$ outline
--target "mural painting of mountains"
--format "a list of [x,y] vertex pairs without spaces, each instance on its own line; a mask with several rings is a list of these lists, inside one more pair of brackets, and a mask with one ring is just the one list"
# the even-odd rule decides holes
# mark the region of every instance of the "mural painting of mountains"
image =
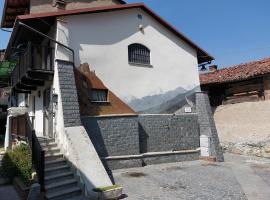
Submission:
[[135,99],[133,100],[128,103],[133,109],[139,113],[145,113],[158,114],[162,113],[164,114],[169,113],[173,113],[177,112],[180,108],[187,104],[187,99],[193,101],[192,97],[197,88],[197,87],[192,90],[188,91],[181,87],[178,87],[177,89],[161,94],[149,96],[144,97],[140,99]]

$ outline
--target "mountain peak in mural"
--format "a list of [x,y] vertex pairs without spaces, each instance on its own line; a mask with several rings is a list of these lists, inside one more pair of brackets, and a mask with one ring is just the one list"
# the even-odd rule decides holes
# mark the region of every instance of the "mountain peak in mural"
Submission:
[[156,107],[157,108],[161,105],[173,99],[181,94],[183,95],[188,92],[187,90],[181,87],[179,87],[174,90],[173,90],[160,94],[148,96],[146,96],[140,99],[132,99],[132,100],[128,102],[128,105],[134,109],[135,111],[145,113],[150,113],[145,111],[150,110],[151,110]]

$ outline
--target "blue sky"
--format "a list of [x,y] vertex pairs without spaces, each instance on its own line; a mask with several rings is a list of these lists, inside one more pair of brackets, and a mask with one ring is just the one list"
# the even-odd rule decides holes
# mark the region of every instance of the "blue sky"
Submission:
[[[270,14],[269,10],[270,6],[270,0],[218,0],[158,0],[141,0],[161,16],[196,43],[216,58],[215,63],[222,67],[229,66],[240,63],[263,58],[266,57],[270,57],[270,26],[269,24]],[[5,48],[9,37],[8,33],[0,31],[0,49]],[[2,17],[3,0],[1,0],[0,7],[0,14]],[[136,0],[126,0],[130,3],[139,2]]]

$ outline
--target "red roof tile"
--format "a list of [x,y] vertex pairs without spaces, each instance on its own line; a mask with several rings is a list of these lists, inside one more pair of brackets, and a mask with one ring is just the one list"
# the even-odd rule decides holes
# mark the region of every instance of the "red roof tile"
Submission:
[[200,77],[200,81],[201,85],[215,84],[231,82],[243,80],[263,75],[268,74],[270,73],[270,57],[260,60],[246,63],[237,65],[232,67],[221,69],[214,72],[210,72],[205,74],[201,74]]

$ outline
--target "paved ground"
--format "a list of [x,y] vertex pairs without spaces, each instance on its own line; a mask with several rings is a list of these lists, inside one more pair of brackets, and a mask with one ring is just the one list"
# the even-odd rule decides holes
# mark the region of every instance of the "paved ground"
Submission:
[[1,186],[0,184],[0,200],[19,200],[21,199],[17,193],[15,189],[12,185],[6,186]]
[[227,162],[221,163],[210,163],[203,161],[196,161],[168,164],[154,165],[141,168],[137,168],[120,170],[116,170],[113,172],[116,183],[123,185],[125,197],[122,199],[133,200],[198,200],[224,200],[240,200],[244,199],[255,200],[259,200],[270,199],[270,164],[268,164],[269,160],[265,160],[258,158],[254,158],[238,156],[227,154],[225,157]]
[[234,174],[236,178],[240,184],[244,192],[249,200],[270,200],[270,159],[265,159],[256,157],[244,156],[239,156],[231,154],[227,154],[225,158],[226,158],[226,165],[231,167]]
[[[225,154],[226,163],[210,163],[203,161],[196,161],[176,163],[147,166],[143,168],[139,168],[116,170],[113,172],[116,183],[123,185],[125,195],[122,199],[129,200],[247,200],[270,200],[270,159],[265,159],[253,157]],[[13,186],[0,185],[0,200],[21,200]]]

